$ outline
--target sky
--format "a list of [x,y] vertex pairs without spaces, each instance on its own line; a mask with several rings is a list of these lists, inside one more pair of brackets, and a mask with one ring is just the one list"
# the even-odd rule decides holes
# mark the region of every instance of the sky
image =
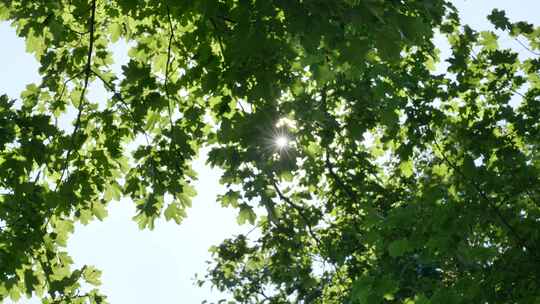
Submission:
[[[145,304],[149,303],[164,304],[174,303],[195,304],[205,300],[216,300],[221,298],[222,294],[207,287],[201,288],[194,286],[193,276],[197,273],[203,275],[210,257],[208,250],[209,246],[219,244],[223,239],[248,230],[249,226],[238,226],[236,222],[237,211],[220,207],[216,200],[216,195],[223,192],[223,187],[218,184],[219,172],[205,165],[204,159],[198,159],[194,165],[199,177],[196,187],[198,194],[195,199],[186,219],[180,225],[162,220],[158,221],[153,231],[140,231],[135,223],[131,219],[135,212],[134,205],[126,199],[109,204],[109,215],[103,222],[95,221],[86,226],[78,225],[68,243],[68,250],[78,267],[90,263],[103,271],[101,289],[108,297],[110,304]],[[18,97],[28,83],[39,83],[38,65],[34,57],[25,52],[24,41],[16,36],[14,30],[6,23],[0,23],[0,95],[5,93],[12,97]],[[454,0],[454,4],[458,7],[463,21],[479,31],[492,29],[485,17],[494,8],[505,9],[509,18],[514,21],[526,20],[540,26],[540,0]],[[125,58],[126,45],[116,45],[119,59],[115,66],[117,70]],[[513,48],[520,49],[516,42],[510,40],[502,42]],[[94,88],[90,92],[91,96],[99,98],[101,93],[99,89]],[[439,44],[445,55],[445,45],[440,38],[434,41]],[[40,303],[35,299],[29,300],[23,299],[18,303]]]

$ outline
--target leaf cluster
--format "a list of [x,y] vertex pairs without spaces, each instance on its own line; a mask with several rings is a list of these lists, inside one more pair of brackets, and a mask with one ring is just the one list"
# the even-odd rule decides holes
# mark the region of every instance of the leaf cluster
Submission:
[[[109,202],[129,197],[138,207],[134,219],[141,228],[153,228],[158,216],[181,223],[195,193],[192,184],[197,177],[190,165],[203,148],[209,148],[208,163],[223,170],[221,181],[228,190],[217,199],[222,205],[238,209],[238,223],[253,225],[255,232],[231,238],[212,248],[213,260],[203,281],[231,294],[230,303],[530,303],[539,302],[540,194],[537,190],[540,176],[540,77],[540,28],[526,22],[512,22],[498,9],[488,17],[497,31],[478,32],[460,23],[455,7],[443,0],[419,1],[345,0],[328,1],[236,0],[160,1],[115,0],[27,1],[0,1],[0,18],[10,21],[40,63],[41,83],[29,85],[17,100],[4,95],[0,99],[0,299],[37,295],[46,303],[105,303],[106,297],[98,292],[99,271],[89,265],[75,270],[64,246],[75,224],[105,219]],[[113,45],[121,40],[130,44],[129,60],[117,74],[113,68]],[[436,30],[451,44],[451,56],[442,63],[432,39]],[[527,52],[527,57],[498,45],[501,34],[516,40]],[[101,86],[108,94],[102,101],[87,94],[90,83]],[[274,145],[277,136],[288,139],[285,148]]]

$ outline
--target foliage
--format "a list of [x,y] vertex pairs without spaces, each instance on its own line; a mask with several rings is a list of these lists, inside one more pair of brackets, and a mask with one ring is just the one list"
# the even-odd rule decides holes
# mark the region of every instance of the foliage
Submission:
[[[75,223],[106,218],[108,201],[130,197],[139,209],[135,219],[141,228],[152,228],[158,216],[180,223],[195,193],[191,185],[197,174],[189,166],[202,147],[210,147],[209,163],[224,170],[221,180],[228,190],[219,199],[223,205],[239,208],[238,222],[257,226],[259,236],[240,235],[211,249],[215,256],[205,279],[219,289],[229,291],[234,303],[538,303],[540,226],[539,158],[540,29],[525,22],[511,23],[502,11],[495,11],[488,17],[497,30],[519,41],[532,55],[523,59],[514,50],[500,49],[496,32],[478,32],[460,24],[454,7],[442,0],[387,1],[377,0],[315,0],[81,1],[39,1],[1,0],[0,18],[10,21],[40,63],[41,84],[30,84],[17,101],[2,95],[0,106],[0,298],[37,294],[46,303],[105,303],[107,298],[91,286],[99,286],[99,271],[89,265],[75,270],[64,248]],[[129,61],[118,75],[112,71],[114,42],[130,41]],[[452,52],[444,72],[431,38],[437,30],[449,40]],[[109,100],[91,100],[87,93],[94,82],[110,94]],[[288,139],[285,147],[276,147],[273,141],[278,135]],[[63,127],[61,121],[72,118],[72,128]]]

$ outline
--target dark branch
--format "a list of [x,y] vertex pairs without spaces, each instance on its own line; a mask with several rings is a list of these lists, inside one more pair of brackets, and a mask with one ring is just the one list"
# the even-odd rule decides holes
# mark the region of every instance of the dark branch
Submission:
[[221,55],[223,60],[225,59],[224,50],[224,46],[222,40],[222,38],[220,34],[216,24],[214,20],[215,19],[210,18],[210,21],[215,31],[218,42],[219,47]]
[[330,162],[329,156],[329,152],[327,151],[325,160],[325,164],[328,171],[333,180],[334,180],[340,189],[345,192],[350,199],[354,202],[358,202],[360,200],[359,199],[354,191],[344,183],[338,175],[334,172],[332,168],[332,164]]
[[165,88],[165,93],[167,97],[167,103],[168,109],[169,119],[171,130],[172,133],[173,127],[172,113],[171,104],[171,99],[169,90],[168,86],[169,78],[169,71],[171,63],[172,55],[172,43],[174,36],[174,28],[172,22],[172,20],[170,14],[169,6],[167,4],[166,9],[167,7],[167,13],[169,25],[170,33],[168,44],[167,55],[164,86]]
[[531,53],[537,56],[540,56],[540,53],[534,51],[530,48],[524,43],[517,38],[514,38],[515,41],[519,43],[522,47]]
[[525,240],[517,231],[508,221],[501,212],[497,205],[493,202],[475,181],[471,179],[462,172],[453,162],[448,159],[443,150],[440,146],[436,140],[434,143],[436,148],[438,149],[442,156],[444,161],[460,176],[468,183],[473,186],[473,188],[488,205],[494,212],[500,221],[515,238],[521,247],[525,248],[529,251],[532,252],[530,247]]
[[76,144],[76,135],[80,128],[81,123],[81,119],[84,108],[84,103],[86,92],[88,88],[89,83],[92,72],[91,68],[92,62],[92,55],[94,46],[95,36],[95,22],[96,4],[96,0],[92,0],[91,5],[91,15],[89,23],[89,34],[90,38],[89,43],[86,63],[84,71],[85,77],[83,87],[79,101],[78,108],[78,112],[75,123],[74,129],[71,135],[71,146],[66,155],[66,159],[63,167],[59,181],[56,186],[56,191],[61,183],[69,165],[71,155],[74,151]]
[[304,213],[305,209],[301,206],[298,205],[293,202],[281,192],[275,181],[274,180],[272,184],[274,188],[280,199],[287,203],[288,205],[297,211],[302,218],[307,228],[308,233],[315,241],[320,252],[322,252],[322,245],[320,240],[314,232],[309,220]]

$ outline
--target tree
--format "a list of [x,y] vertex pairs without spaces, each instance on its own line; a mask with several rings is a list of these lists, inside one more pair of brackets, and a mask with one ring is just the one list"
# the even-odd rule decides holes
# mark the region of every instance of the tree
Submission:
[[[225,170],[221,180],[228,189],[219,202],[239,209],[238,221],[256,226],[260,236],[241,235],[213,248],[214,258],[205,280],[222,290],[229,290],[235,303],[535,303],[540,300],[539,219],[539,156],[540,28],[524,22],[512,22],[497,9],[488,17],[497,29],[518,40],[531,52],[530,58],[520,58],[515,51],[499,48],[495,32],[478,32],[460,24],[455,8],[444,0],[414,1],[349,0],[269,1],[246,0],[154,1],[5,1],[0,4],[0,19],[10,21],[40,63],[41,84],[30,84],[19,100],[3,95],[0,101],[0,298],[37,294],[46,303],[105,303],[106,297],[87,285],[99,285],[99,271],[91,266],[74,269],[64,247],[75,223],[105,218],[107,203],[122,196],[131,198],[139,210],[135,219],[142,228],[151,228],[159,215],[180,223],[195,191],[190,185],[197,175],[189,166],[202,147],[210,147],[209,162]],[[446,71],[436,72],[438,53],[431,41],[435,30],[447,37],[453,50]],[[112,44],[121,39],[134,43],[121,76],[112,72]],[[111,94],[109,100],[90,100],[87,93],[90,83],[100,84]],[[76,111],[72,129],[66,130],[58,123],[69,109]]]

